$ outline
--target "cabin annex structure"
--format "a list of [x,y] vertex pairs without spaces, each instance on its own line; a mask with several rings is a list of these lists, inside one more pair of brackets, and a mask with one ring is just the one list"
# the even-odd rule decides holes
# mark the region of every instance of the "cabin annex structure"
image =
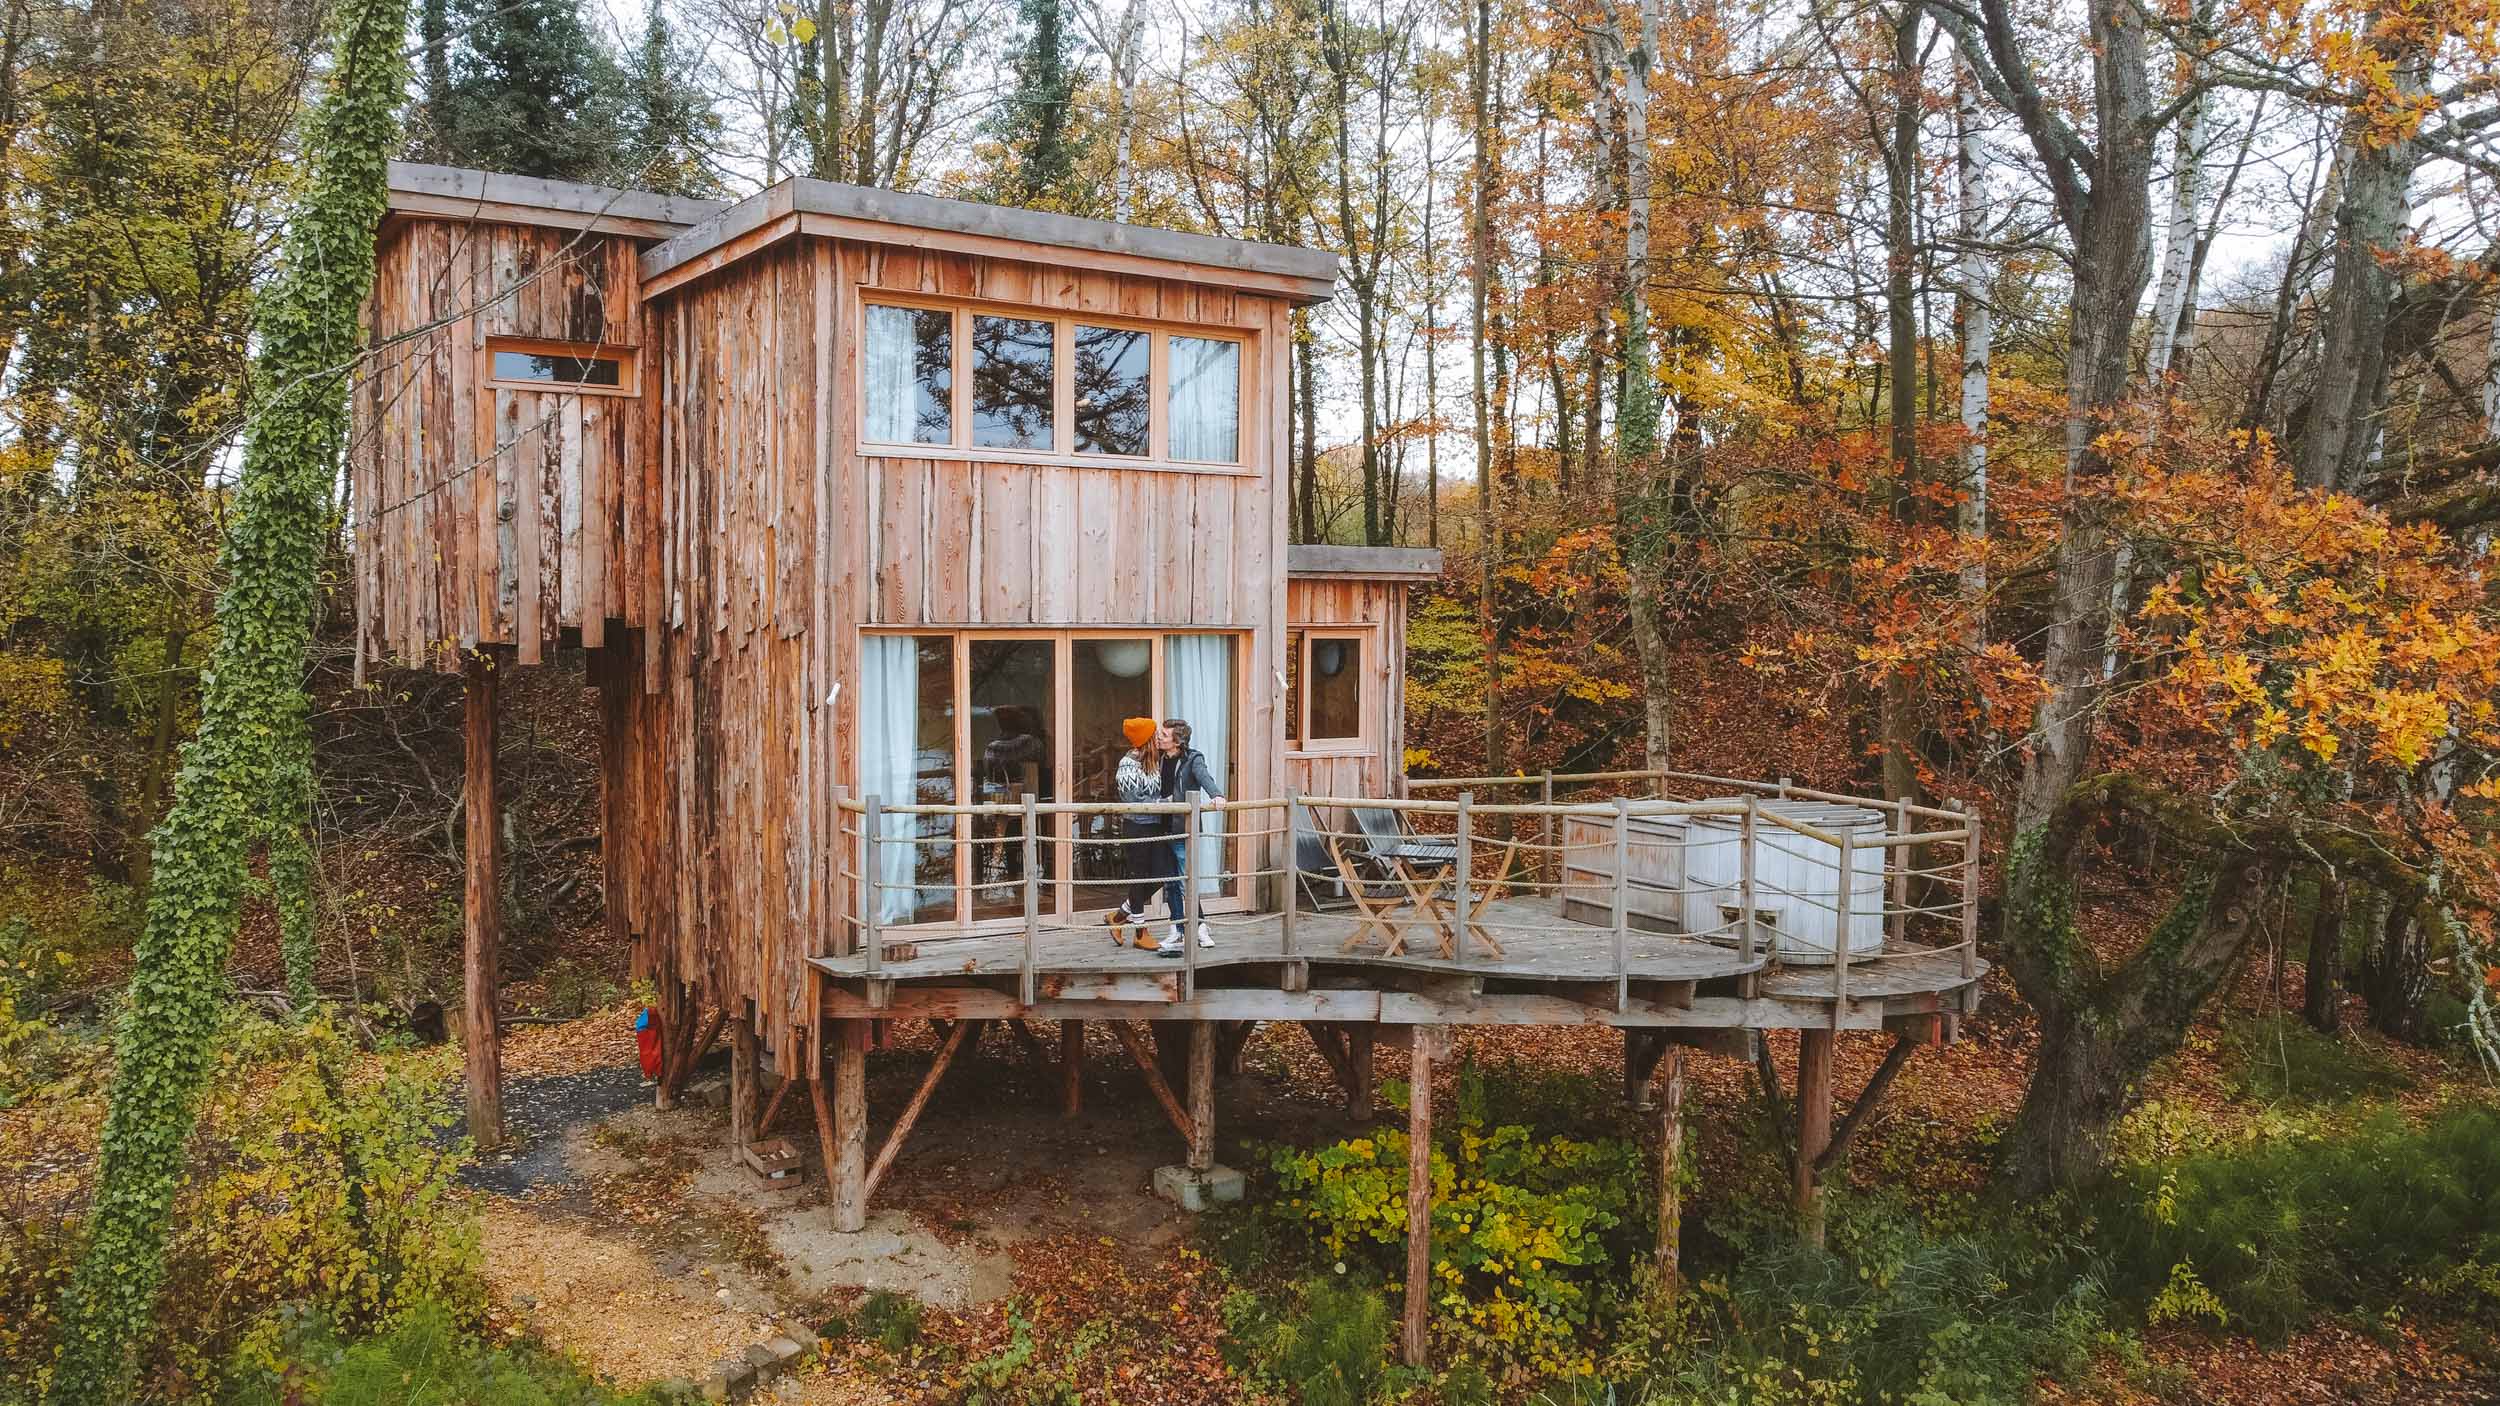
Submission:
[[[1330,296],[1334,255],[795,179],[732,205],[404,163],[392,167],[350,463],[360,666],[457,671],[467,678],[468,1010],[492,1012],[496,955],[494,728],[499,675],[579,647],[601,696],[603,853],[609,926],[659,993],[664,1100],[718,1032],[731,1041],[733,1140],[754,1144],[784,1103],[756,1096],[765,1072],[808,1089],[836,1225],[852,1230],[966,1034],[1006,1022],[1076,1108],[1090,1022],[1117,1040],[1188,1147],[1175,1194],[1213,1193],[1214,1074],[1258,1022],[1298,1023],[1366,1112],[1377,1043],[1405,1051],[1421,1124],[1443,1026],[1567,1022],[1622,1030],[1627,1096],[1659,1085],[1673,1149],[1685,1048],[1747,1055],[1763,1028],[1797,1029],[1800,1203],[1913,1045],[1948,1039],[1976,994],[1976,820],[1957,811],[1670,771],[1409,780],[1402,723],[1407,593],[1440,574],[1438,551],[1288,545],[1286,391],[1293,311]],[[945,1029],[938,1055],[870,1161],[863,1066],[874,1023],[911,1017]],[[1115,784],[1125,718],[1185,719],[1205,765],[1184,799],[1123,801]],[[1832,1124],[1832,1048],[1845,1031],[1898,1041],[1847,1122]],[[467,1020],[472,1132],[499,1137],[495,1021]],[[1179,942],[1127,941],[1105,921],[1136,888],[1139,855],[1169,863],[1153,928]],[[1673,1165],[1662,1167],[1661,1265],[1673,1269]],[[1420,1266],[1407,1340],[1421,1346]],[[1172,1038],[1151,1055],[1131,1022]],[[1060,1022],[1054,1057],[1030,1025]]]

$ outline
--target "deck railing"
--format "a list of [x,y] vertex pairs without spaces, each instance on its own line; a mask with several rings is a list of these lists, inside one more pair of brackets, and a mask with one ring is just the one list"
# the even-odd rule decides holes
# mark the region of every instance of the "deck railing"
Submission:
[[[1960,810],[1861,798],[1796,786],[1673,771],[1414,779],[1403,798],[1296,795],[1265,799],[1128,804],[1021,801],[986,805],[893,804],[879,795],[840,799],[841,877],[849,899],[840,951],[875,976],[906,948],[914,957],[959,942],[1016,942],[1020,993],[1034,1001],[1042,972],[1116,965],[1053,941],[1075,933],[1100,937],[1109,902],[1079,902],[1079,889],[1124,889],[1129,880],[1071,875],[1079,846],[1099,862],[1139,844],[1171,844],[1182,835],[1125,833],[1129,817],[1161,817],[1194,839],[1180,847],[1183,995],[1194,995],[1200,969],[1199,927],[1273,943],[1280,959],[1359,953],[1497,975],[1530,948],[1548,973],[1613,981],[1620,1000],[1633,980],[1659,969],[1665,939],[1712,943],[1750,963],[1831,968],[1830,995],[1846,1001],[1854,979],[1887,962],[1952,960],[1965,980],[1977,974],[1978,820]],[[1326,948],[1312,947],[1324,918]]]

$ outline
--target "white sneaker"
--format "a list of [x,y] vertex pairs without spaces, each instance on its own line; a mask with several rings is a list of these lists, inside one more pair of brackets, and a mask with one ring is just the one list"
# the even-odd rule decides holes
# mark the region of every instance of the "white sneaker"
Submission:
[[1212,948],[1216,945],[1212,936],[1210,926],[1204,920],[1198,924],[1197,934],[1199,946],[1203,949]]
[[1181,927],[1175,924],[1158,944],[1156,949],[1158,957],[1180,957],[1185,955],[1186,947],[1186,937]]

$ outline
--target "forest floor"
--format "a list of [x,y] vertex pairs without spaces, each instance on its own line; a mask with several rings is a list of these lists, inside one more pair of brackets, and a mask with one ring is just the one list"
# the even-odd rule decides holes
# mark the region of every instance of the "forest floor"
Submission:
[[[508,1049],[515,1123],[532,1126],[513,1158],[481,1170],[488,1266],[504,1325],[562,1347],[617,1384],[688,1378],[786,1324],[836,1328],[817,1361],[775,1386],[765,1400],[875,1403],[951,1399],[970,1365],[1007,1347],[1018,1325],[1082,1342],[1070,1383],[1085,1399],[1183,1403],[1239,1400],[1240,1380],[1221,1365],[1223,1276],[1196,1245],[1191,1220],[1149,1193],[1151,1171],[1180,1150],[1134,1072],[1100,1030],[1090,1042],[1084,1113],[1063,1120],[1049,1079],[1002,1029],[958,1059],[879,1193],[867,1232],[837,1235],[815,1184],[797,1193],[761,1193],[728,1155],[725,1113],[696,1103],[660,1113],[643,1094],[621,1110],[579,1095],[582,1080],[633,1067],[627,1012],[611,1009],[575,1022],[521,1032]],[[2500,1401],[2500,1384],[2413,1326],[2324,1320],[2278,1345],[2193,1329],[2148,1332],[2139,1364],[2083,1384],[2041,1383],[2041,1399],[2058,1402],[2401,1403],[2405,1406]],[[1977,1188],[1986,1171],[1986,1130],[2002,1127],[2019,1101],[2029,1028],[1998,996],[1952,1048],[1923,1052],[1908,1065],[1850,1161],[1852,1178],[1910,1180],[1922,1195],[1952,1196]],[[1242,1074],[1219,1082],[1220,1157],[1237,1165],[1273,1140],[1307,1144],[1355,1133],[1322,1062],[1296,1028],[1263,1027],[1246,1047]],[[1462,1031],[1459,1055],[1576,1074],[1611,1089],[1619,1079],[1620,1041],[1598,1028]],[[2225,1122],[2259,1111],[2232,1089],[2210,1030],[2165,1068],[2153,1093]],[[1730,1059],[1692,1058],[1686,1112],[1701,1131],[1702,1202],[1710,1198],[1713,1119],[1752,1100],[1750,1068]],[[927,1068],[928,1029],[902,1024],[871,1066],[872,1143]],[[858,1324],[864,1298],[880,1289],[920,1301],[916,1332],[881,1341]],[[1881,1054],[1875,1041],[1843,1042],[1837,1084],[1846,1093],[1864,1084]],[[2425,1091],[2456,1078],[2436,1057],[2397,1048]],[[794,1098],[772,1131],[813,1149],[809,1108]],[[1774,1041],[1784,1066],[1794,1041]]]

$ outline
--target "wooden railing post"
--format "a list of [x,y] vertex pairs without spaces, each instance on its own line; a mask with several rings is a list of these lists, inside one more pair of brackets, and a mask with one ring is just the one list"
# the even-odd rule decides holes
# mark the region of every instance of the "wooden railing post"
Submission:
[[1304,813],[1299,792],[1289,790],[1284,809],[1285,823],[1284,832],[1283,893],[1280,914],[1280,932],[1283,954],[1290,959],[1296,952],[1295,916],[1298,904],[1299,862],[1298,833],[1294,818]]
[[1739,894],[1739,914],[1741,954],[1749,963],[1755,956],[1757,948],[1755,879],[1759,826],[1759,798],[1748,793],[1741,823]]
[[1612,936],[1614,969],[1617,983],[1616,1009],[1623,1010],[1628,994],[1628,876],[1630,857],[1629,831],[1630,803],[1627,797],[1617,797],[1614,803],[1615,856],[1612,911]]
[[1199,891],[1198,841],[1204,793],[1193,788],[1189,793],[1183,849],[1184,903],[1183,946],[1184,968],[1183,999],[1194,999],[1201,902]]
[[1894,805],[1896,833],[1903,839],[1902,844],[1885,847],[1882,852],[1890,874],[1890,908],[1885,925],[1889,938],[1896,942],[1907,940],[1909,871],[1917,857],[1917,846],[1907,843],[1914,824],[1906,798],[1897,798]]
[[[1978,891],[1981,878],[1980,862],[1981,856],[1979,820],[1976,811],[1964,811],[1964,847],[1960,921],[1961,927],[1961,974],[1965,980],[1976,977],[1976,946],[1978,934]],[[1955,801],[1954,808],[1962,811],[1961,802]]]
[[1854,832],[1845,828],[1839,831],[1836,855],[1840,876],[1835,907],[1836,926],[1834,960],[1835,969],[1833,1028],[1838,1030],[1848,995],[1851,908],[1854,885]]
[[[1534,871],[1550,882],[1559,882],[1562,874],[1561,857],[1554,849],[1556,831],[1554,817],[1549,810],[1539,817],[1540,851]],[[1549,767],[1540,774],[1539,805],[1550,808],[1554,803],[1554,772]],[[1546,865],[1553,866],[1551,872],[1547,872]]]
[[861,828],[860,856],[862,907],[861,928],[866,971],[874,975],[881,967],[881,944],[878,933],[880,884],[876,871],[878,847],[883,841],[881,834],[881,797],[872,793],[865,800]]
[[1472,873],[1472,792],[1463,790],[1457,795],[1454,912],[1453,959],[1462,969],[1467,963],[1469,915]]
[[1037,998],[1036,967],[1036,949],[1039,909],[1039,846],[1037,838],[1038,815],[1036,798],[1030,791],[1023,796],[1023,832],[1022,847],[1024,876],[1023,893],[1024,940],[1020,982],[1020,998],[1029,1007]]

